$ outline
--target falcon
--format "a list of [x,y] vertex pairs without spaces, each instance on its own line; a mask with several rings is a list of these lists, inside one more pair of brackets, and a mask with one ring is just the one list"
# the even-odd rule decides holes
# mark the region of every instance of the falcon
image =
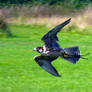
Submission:
[[48,72],[49,73],[55,76],[59,77],[61,76],[52,64],[52,61],[56,60],[59,56],[60,57],[74,64],[76,64],[77,60],[78,62],[81,57],[79,47],[77,46],[66,48],[61,48],[59,44],[56,42],[59,41],[57,35],[58,31],[59,33],[61,29],[65,26],[70,23],[71,19],[71,18],[69,19],[62,23],[58,25],[43,36],[41,39],[44,43],[46,45],[42,46],[39,46],[33,49],[33,51],[37,51],[37,52],[41,54],[39,55],[34,57],[34,59],[38,65]]

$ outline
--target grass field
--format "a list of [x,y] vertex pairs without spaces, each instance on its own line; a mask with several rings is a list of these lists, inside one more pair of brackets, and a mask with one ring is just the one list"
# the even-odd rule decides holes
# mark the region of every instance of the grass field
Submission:
[[[91,55],[87,56],[88,60],[79,59],[81,60],[76,64],[73,64],[64,60],[60,58],[57,59],[53,64],[59,72],[62,77],[55,77],[46,72],[37,65],[33,58],[36,54],[37,55],[39,54],[37,52],[33,52],[33,49],[34,47],[43,45],[43,42],[40,40],[43,34],[47,32],[50,29],[43,25],[44,26],[38,25],[40,26],[34,25],[11,25],[10,27],[15,37],[11,38],[0,38],[0,92],[91,92],[92,90],[92,53]],[[78,32],[78,30],[73,29],[76,31],[72,31],[62,30],[58,35],[60,41],[59,42],[62,48],[67,47],[69,47],[77,45],[79,46],[82,54],[85,54],[89,52],[91,53],[92,51],[92,34],[87,32],[88,30],[89,32],[92,30],[86,29],[86,32]]]

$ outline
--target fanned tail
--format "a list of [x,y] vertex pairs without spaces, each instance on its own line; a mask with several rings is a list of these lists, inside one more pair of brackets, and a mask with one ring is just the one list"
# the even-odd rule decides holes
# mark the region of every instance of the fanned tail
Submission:
[[80,51],[78,46],[76,46],[74,47],[64,48],[64,52],[61,57],[68,61],[73,63],[76,64],[77,60],[78,62],[81,57],[80,52]]

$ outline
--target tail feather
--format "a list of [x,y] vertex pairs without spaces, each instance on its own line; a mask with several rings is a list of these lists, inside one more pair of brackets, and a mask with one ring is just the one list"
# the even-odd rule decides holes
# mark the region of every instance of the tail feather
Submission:
[[73,63],[76,64],[77,60],[78,62],[81,57],[80,52],[80,51],[78,46],[73,47],[65,48],[64,49],[64,54],[61,56],[68,61]]

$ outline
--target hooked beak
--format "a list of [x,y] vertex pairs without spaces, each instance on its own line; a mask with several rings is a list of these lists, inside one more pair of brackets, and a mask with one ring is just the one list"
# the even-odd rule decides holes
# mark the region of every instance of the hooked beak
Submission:
[[36,51],[36,48],[34,48],[33,51]]

